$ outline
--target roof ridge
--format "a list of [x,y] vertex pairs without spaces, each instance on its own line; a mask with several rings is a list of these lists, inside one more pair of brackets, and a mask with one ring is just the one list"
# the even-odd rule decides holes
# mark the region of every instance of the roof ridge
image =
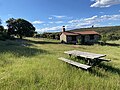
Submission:
[[74,32],[69,31],[63,32],[63,33],[67,35],[81,35],[81,34],[85,35],[90,34],[99,34],[99,33],[93,30],[88,30],[90,31],[82,31],[76,32],[78,31]]

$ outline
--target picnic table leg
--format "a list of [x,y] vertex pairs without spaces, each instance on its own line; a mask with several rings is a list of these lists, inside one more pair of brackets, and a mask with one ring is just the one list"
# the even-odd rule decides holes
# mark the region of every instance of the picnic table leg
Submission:
[[88,63],[86,64],[90,65],[91,61],[90,59],[86,58],[83,59]]
[[88,65],[94,66],[98,64],[96,63],[98,63],[96,59],[88,59]]
[[92,65],[92,60],[91,59],[87,59],[88,61],[88,65]]
[[90,63],[89,59],[86,59],[88,66]]
[[94,66],[98,65],[97,64],[97,60],[95,59],[89,59],[89,65]]
[[99,65],[101,62],[101,60],[97,59],[96,60],[96,65]]
[[71,57],[71,54],[68,55]]
[[97,59],[94,59],[94,62],[92,62],[92,66],[94,66],[99,65],[101,61]]

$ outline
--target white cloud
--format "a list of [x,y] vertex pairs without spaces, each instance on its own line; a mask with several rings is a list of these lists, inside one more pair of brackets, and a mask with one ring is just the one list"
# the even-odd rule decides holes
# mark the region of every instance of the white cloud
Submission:
[[[120,20],[120,14],[116,15],[108,15],[98,16],[96,15],[88,18],[80,19],[79,19],[68,21],[68,25],[66,26],[70,29],[81,28],[87,27],[91,27],[93,25],[97,26],[101,24],[99,23],[111,21]],[[108,22],[108,24],[109,24],[109,23]]]
[[105,12],[100,12],[102,14]]
[[59,15],[51,15],[54,17],[60,19],[67,17],[62,15],[61,16]]
[[[74,21],[74,19],[69,21],[66,23],[62,21],[56,21],[59,23],[64,23],[65,27],[66,25],[66,30],[69,30],[78,28],[82,28],[91,27],[92,25],[97,26],[110,25],[114,23],[112,22],[119,21],[120,19],[120,14],[116,14],[118,15],[106,15],[98,16],[96,15],[91,17],[85,18],[75,19]],[[39,29],[36,30],[39,32],[52,32],[61,31],[62,26],[57,26],[53,27],[47,26],[47,27]],[[57,22],[50,22],[55,24]],[[105,24],[102,24],[103,23]]]
[[73,19],[73,17],[69,17],[64,15],[50,15],[52,16],[48,18],[49,20],[56,19],[67,19],[68,20]]
[[48,32],[52,31],[53,32],[60,31],[62,27],[63,26],[57,26],[53,27],[49,27],[38,29],[36,29],[36,31],[44,33],[42,32]]
[[55,22],[50,22],[48,23],[53,24]]
[[50,20],[54,18],[50,17],[48,19]]
[[68,21],[67,29],[71,30],[70,29],[82,28],[87,27],[91,27],[92,25],[96,25],[99,21],[98,16],[96,14],[95,16],[91,16],[93,17],[79,19]]
[[92,1],[96,1],[94,0],[89,0]]
[[49,24],[42,24],[45,26],[49,26]]
[[84,21],[89,22],[95,21],[98,17],[96,14],[95,16],[88,18],[84,19]]
[[94,3],[89,7],[101,7],[99,8],[105,7],[109,7],[113,5],[120,4],[120,0],[93,0],[96,2]]
[[82,20],[77,19],[79,20],[75,19],[77,20],[72,20],[67,22],[71,24],[74,23],[78,23]]
[[107,23],[110,25],[112,25],[112,23]]
[[34,21],[31,23],[36,24],[41,24],[45,22],[39,20],[38,21]]
[[120,20],[120,15],[104,15],[99,18],[103,21],[108,20],[106,21],[111,20]]
[[73,24],[78,24],[79,22],[79,26],[80,25],[93,24],[97,22],[99,22],[98,17],[97,15],[94,16],[89,18],[79,19],[68,21],[68,23]]

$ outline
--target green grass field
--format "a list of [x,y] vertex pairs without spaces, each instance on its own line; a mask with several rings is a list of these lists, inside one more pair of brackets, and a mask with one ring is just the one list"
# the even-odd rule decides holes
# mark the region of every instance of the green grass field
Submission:
[[[54,40],[42,39],[36,39],[31,38],[24,40],[4,41],[0,41],[0,90],[120,90],[120,46],[105,46],[95,45],[91,46],[83,45],[72,45],[60,44],[59,41]],[[101,63],[101,65],[96,67],[92,67],[92,71],[85,71],[75,67],[67,64],[57,59],[60,57],[64,57],[68,58],[70,57],[62,52],[66,51],[68,50],[78,50],[96,53],[101,54],[106,54],[108,58],[112,60],[111,62],[107,62]],[[120,41],[117,42],[120,43]]]
[[106,41],[109,43],[120,44],[120,40],[116,40],[114,41]]

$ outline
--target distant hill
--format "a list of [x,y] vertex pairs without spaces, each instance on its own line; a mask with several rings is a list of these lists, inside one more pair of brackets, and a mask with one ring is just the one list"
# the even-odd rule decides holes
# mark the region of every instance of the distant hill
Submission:
[[107,27],[95,27],[91,28],[93,27],[89,28],[83,28],[71,30],[68,30],[72,32],[86,31],[89,30],[87,31],[92,30],[93,30],[100,33],[101,35],[105,35],[108,39],[109,40],[119,40],[120,38],[120,26],[111,26]]
[[83,28],[71,30],[68,31],[75,31],[75,32],[89,30],[93,30],[100,33],[101,34],[114,34],[112,33],[116,34],[119,34],[120,36],[120,26],[111,26],[107,27],[95,27],[91,28],[93,27],[89,28]]

